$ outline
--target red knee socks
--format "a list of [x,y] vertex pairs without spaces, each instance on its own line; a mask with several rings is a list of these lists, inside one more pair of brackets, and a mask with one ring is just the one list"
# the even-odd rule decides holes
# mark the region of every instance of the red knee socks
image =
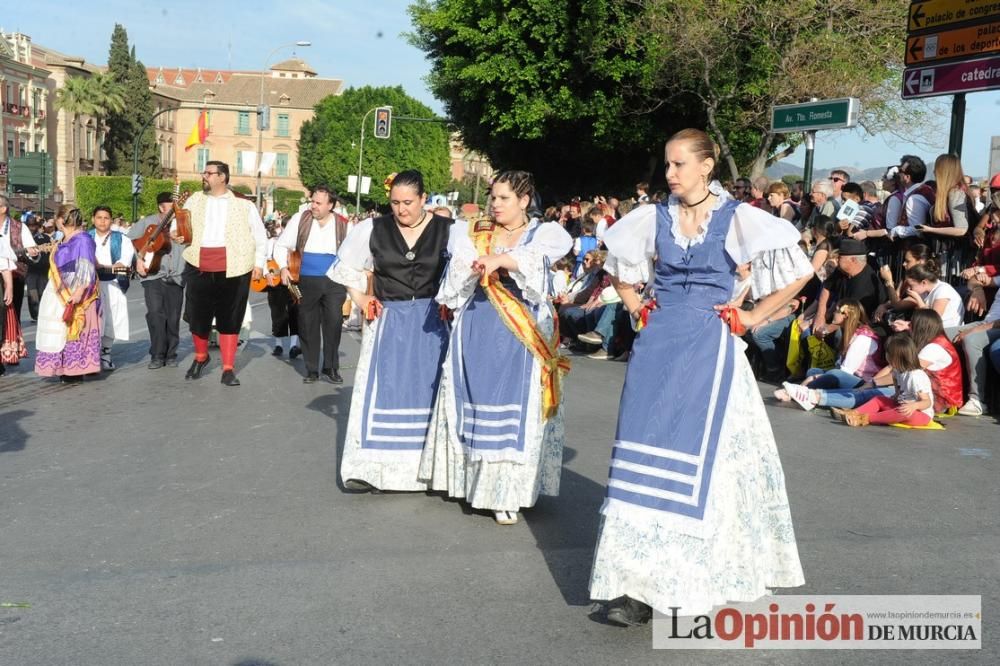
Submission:
[[222,360],[222,366],[223,370],[233,370],[234,366],[238,343],[238,334],[223,334],[219,333],[219,344]]
[[203,362],[208,358],[208,349],[209,341],[207,337],[202,337],[192,333],[192,335],[195,353],[194,357],[196,361]]

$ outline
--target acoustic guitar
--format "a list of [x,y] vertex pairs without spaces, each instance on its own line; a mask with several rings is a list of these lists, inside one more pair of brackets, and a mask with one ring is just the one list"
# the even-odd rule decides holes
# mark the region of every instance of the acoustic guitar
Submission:
[[271,287],[278,287],[281,283],[281,271],[276,261],[268,258],[262,277],[258,279],[252,279],[250,285],[252,290],[256,292],[262,292]]

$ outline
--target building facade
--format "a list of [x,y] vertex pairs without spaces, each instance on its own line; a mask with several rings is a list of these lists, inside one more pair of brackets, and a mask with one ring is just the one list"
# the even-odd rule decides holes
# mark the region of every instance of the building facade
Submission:
[[[149,68],[148,73],[151,89],[160,109],[172,105],[175,110],[164,114],[163,125],[158,125],[157,138],[165,171],[182,179],[198,179],[208,160],[220,160],[230,165],[232,184],[256,188],[258,153],[264,156],[265,171],[261,179],[262,188],[304,189],[300,178],[298,160],[298,140],[302,124],[313,117],[315,105],[327,96],[343,94],[343,80],[320,78],[308,64],[296,57],[272,66],[268,72],[245,72],[214,70]],[[185,150],[185,144],[202,110],[207,110],[209,133],[205,143]],[[256,110],[261,101],[270,108],[269,129],[258,131]]]

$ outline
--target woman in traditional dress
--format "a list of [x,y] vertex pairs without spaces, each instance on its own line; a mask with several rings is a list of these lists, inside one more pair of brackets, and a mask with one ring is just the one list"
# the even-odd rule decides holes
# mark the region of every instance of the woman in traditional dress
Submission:
[[42,376],[58,376],[66,383],[80,383],[85,375],[100,372],[102,323],[97,273],[96,245],[92,237],[84,231],[84,219],[79,209],[63,206],[56,217],[56,224],[63,237],[58,247],[51,253],[49,280],[41,299],[37,326],[35,372]]
[[338,258],[327,275],[344,286],[370,323],[364,329],[341,465],[341,478],[346,488],[360,490],[424,491],[427,485],[417,479],[420,456],[428,437],[448,336],[447,326],[434,299],[448,260],[447,250],[451,221],[423,210],[426,196],[421,172],[410,170],[395,175],[388,192],[392,214],[363,221],[351,230],[338,252]]
[[[754,600],[772,588],[804,584],[775,440],[739,334],[784,307],[808,281],[813,268],[798,246],[799,234],[791,224],[731,198],[712,177],[719,149],[703,131],[683,130],[666,143],[667,181],[672,194],[664,204],[640,207],[614,225],[604,237],[610,253],[606,265],[629,312],[646,324],[636,341],[626,375],[590,588],[591,598],[608,602],[608,622],[628,626],[649,621],[652,607],[664,612],[679,606],[681,615],[701,614],[722,603]],[[752,287],[759,304],[750,312],[726,307],[738,265],[751,261]],[[652,282],[656,303],[642,303],[632,284]]]
[[[6,340],[8,320],[13,312],[13,274],[16,269],[16,256],[6,244],[0,243],[0,293],[2,297],[0,301],[0,339]],[[0,376],[5,375],[5,361],[0,355]]]
[[561,377],[568,369],[568,362],[558,354],[559,341],[549,297],[550,264],[567,255],[573,240],[558,223],[543,223],[527,213],[534,191],[533,179],[527,172],[507,171],[496,178],[491,191],[491,219],[474,222],[456,221],[449,250],[452,260],[436,300],[455,312],[448,357],[445,361],[435,427],[438,433],[424,452],[419,476],[435,490],[443,490],[453,497],[465,498],[473,508],[493,511],[498,524],[515,524],[521,508],[534,506],[539,494],[558,495],[564,435],[561,407]]

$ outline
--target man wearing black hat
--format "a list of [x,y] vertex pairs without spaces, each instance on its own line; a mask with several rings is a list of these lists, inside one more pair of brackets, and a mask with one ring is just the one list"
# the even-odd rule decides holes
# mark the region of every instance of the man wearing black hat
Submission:
[[[177,352],[179,341],[179,328],[184,294],[182,274],[185,266],[182,253],[185,248],[182,238],[177,235],[176,222],[171,220],[169,251],[161,256],[159,270],[153,274],[148,271],[153,257],[136,255],[136,270],[140,276],[147,309],[146,320],[150,338],[150,361],[147,367],[152,370],[166,366],[177,367]],[[141,238],[149,225],[158,225],[172,209],[173,198],[170,192],[161,192],[157,197],[158,212],[144,218],[131,227],[128,236],[133,239]]]
[[876,271],[868,264],[867,251],[865,242],[851,238],[844,238],[839,244],[838,268],[824,283],[818,300],[817,311],[813,329],[813,333],[822,337],[836,332],[836,327],[828,324],[828,315],[842,299],[855,299],[861,303],[869,318],[878,306],[890,299],[886,285],[880,280]]

